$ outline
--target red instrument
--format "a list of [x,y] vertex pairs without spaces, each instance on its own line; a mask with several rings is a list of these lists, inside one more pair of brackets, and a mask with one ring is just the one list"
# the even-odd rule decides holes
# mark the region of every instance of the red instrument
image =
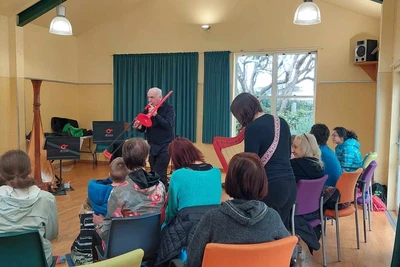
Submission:
[[[136,120],[140,122],[143,126],[147,127],[151,127],[152,125],[151,117],[153,116],[153,115],[158,109],[172,93],[174,91],[170,91],[154,108],[152,108],[154,109],[147,114],[141,113],[140,112],[134,120]],[[147,105],[145,109],[148,107],[150,105]]]
[[228,164],[231,158],[235,155],[239,153],[244,151],[244,142],[243,144],[245,128],[243,128],[236,137],[229,138],[225,137],[214,137],[213,142],[213,146],[216,153],[225,173],[227,173],[228,168]]

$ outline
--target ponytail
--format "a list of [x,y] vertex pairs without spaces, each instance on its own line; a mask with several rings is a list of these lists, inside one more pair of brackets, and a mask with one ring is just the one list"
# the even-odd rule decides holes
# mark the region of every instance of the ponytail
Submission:
[[347,134],[346,139],[348,139],[352,138],[353,139],[358,140],[358,136],[357,135],[354,131],[348,130],[347,129]]

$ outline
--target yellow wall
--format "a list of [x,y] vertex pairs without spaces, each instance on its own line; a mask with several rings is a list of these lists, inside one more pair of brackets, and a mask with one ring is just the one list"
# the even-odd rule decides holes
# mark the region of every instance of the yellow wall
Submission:
[[25,68],[25,77],[32,78],[38,78],[57,81],[76,82],[77,80],[77,41],[75,36],[62,36],[50,34],[47,28],[42,27],[31,24],[24,26],[24,38]]
[[[8,17],[0,16],[0,72],[0,129],[7,129],[10,122],[9,119],[9,114],[10,110],[9,103],[10,86],[9,69],[9,62],[8,39]],[[0,154],[7,150],[8,146],[8,131],[0,131]]]
[[8,27],[8,18],[3,16],[0,16],[0,66],[0,77],[8,77],[10,76],[9,67],[9,58]]
[[[41,118],[44,132],[52,132],[51,127],[51,117],[63,117],[78,120],[78,86],[74,84],[57,83],[44,81],[41,86],[40,96],[41,108],[40,106],[41,114]],[[32,130],[33,114],[33,88],[30,80],[25,80],[26,108],[26,132],[28,133]]]
[[17,79],[14,77],[12,80],[10,70],[10,56],[11,54],[9,32],[9,18],[0,15],[0,130],[0,154],[12,148],[14,149],[18,148],[18,135],[17,137],[18,123],[16,86]]
[[[113,86],[109,84],[97,85],[78,85],[78,107],[79,119],[80,127],[88,129],[92,129],[92,121],[102,121],[113,120]],[[91,154],[81,154],[81,159],[86,160],[92,160]],[[98,154],[97,157],[99,161],[108,161],[102,154]],[[92,152],[95,148],[95,145],[92,146]],[[87,140],[85,145],[88,145]]]
[[[214,24],[209,32],[203,31],[200,27],[200,22],[194,23],[193,19],[208,11],[213,12],[214,4],[209,5],[209,10],[190,11],[194,14],[188,18],[182,10],[192,8],[192,1],[179,1],[179,8],[176,0],[156,0],[146,1],[118,20],[100,25],[78,37],[78,82],[112,82],[112,54],[123,53],[171,52],[192,51],[229,50],[233,51],[262,49],[266,51],[274,49],[288,49],[293,50],[306,47],[322,47],[319,56],[318,78],[323,81],[328,80],[369,80],[362,70],[351,63],[353,53],[349,48],[351,38],[361,33],[379,38],[379,21],[323,2],[318,3],[324,18],[320,25],[304,27],[292,24],[293,14],[300,3],[291,0],[271,1],[260,0],[248,1],[234,1],[235,5]],[[202,23],[208,23],[205,17]],[[153,16],[157,10],[161,11]]]
[[[333,84],[325,83],[319,83],[316,101],[316,107],[315,122],[326,123],[330,130],[337,126],[341,126],[355,131],[359,138],[361,146],[360,148],[363,155],[374,150],[375,119],[376,93],[376,83],[337,83]],[[334,149],[334,145],[330,139],[327,144]]]

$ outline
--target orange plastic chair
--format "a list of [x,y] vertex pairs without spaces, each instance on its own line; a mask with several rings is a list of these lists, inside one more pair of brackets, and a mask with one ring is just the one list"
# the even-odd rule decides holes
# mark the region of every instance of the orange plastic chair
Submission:
[[[358,213],[357,205],[356,184],[363,170],[361,167],[354,172],[343,172],[338,181],[336,187],[340,193],[340,199],[335,205],[335,210],[326,210],[324,214],[325,216],[336,220],[336,225],[337,248],[338,256],[338,260],[340,263],[341,259],[340,234],[339,229],[339,222],[338,217],[344,217],[349,216],[355,213],[356,232],[357,244],[357,249],[360,249],[359,240]],[[353,202],[354,206],[351,205],[343,209],[339,210],[337,205],[347,203],[349,202]],[[325,228],[326,226],[326,217],[325,219]]]
[[270,242],[255,244],[223,244],[211,243],[207,244],[202,263],[202,267],[242,267],[246,266],[257,267],[286,267],[290,265],[290,261],[296,244],[299,238],[292,236],[286,238]]

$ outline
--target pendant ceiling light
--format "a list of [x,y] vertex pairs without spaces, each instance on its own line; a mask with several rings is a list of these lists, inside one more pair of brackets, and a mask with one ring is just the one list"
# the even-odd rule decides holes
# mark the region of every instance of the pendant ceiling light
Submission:
[[304,4],[303,2],[297,9],[294,18],[294,22],[292,23],[299,25],[312,25],[319,24],[321,21],[321,17],[320,10],[316,4],[311,0],[304,0]]
[[57,16],[51,21],[49,32],[53,34],[60,35],[72,35],[72,27],[70,22],[65,18],[66,10],[64,6],[58,5],[56,9]]

